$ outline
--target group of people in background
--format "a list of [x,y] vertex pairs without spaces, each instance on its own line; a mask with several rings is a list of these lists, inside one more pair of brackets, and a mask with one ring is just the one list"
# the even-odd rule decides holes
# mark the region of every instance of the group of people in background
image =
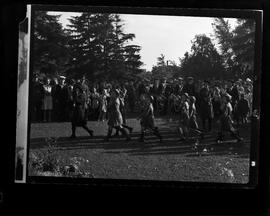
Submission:
[[249,122],[251,113],[253,85],[251,79],[241,80],[196,80],[192,77],[169,80],[164,79],[151,81],[147,80],[131,81],[114,81],[90,82],[84,77],[76,80],[70,79],[61,76],[57,78],[50,78],[46,77],[43,79],[35,78],[33,85],[33,92],[31,97],[32,111],[32,121],[42,122],[61,121],[72,121],[72,137],[75,137],[75,130],[77,126],[81,126],[87,130],[92,138],[94,132],[87,127],[87,120],[102,121],[108,121],[108,133],[106,139],[109,140],[112,136],[112,132],[115,128],[115,137],[120,131],[129,141],[132,128],[127,125],[126,118],[126,114],[136,115],[140,121],[141,127],[141,133],[140,140],[144,142],[144,134],[146,130],[151,130],[162,142],[162,137],[159,130],[154,123],[154,116],[162,116],[167,118],[171,121],[177,119],[179,123],[178,131],[182,139],[188,139],[188,134],[192,131],[197,133],[199,137],[203,138],[205,132],[212,130],[212,126],[214,122],[218,122],[220,126],[217,140],[222,140],[224,136],[224,131],[228,132],[239,141],[242,140],[236,127]]

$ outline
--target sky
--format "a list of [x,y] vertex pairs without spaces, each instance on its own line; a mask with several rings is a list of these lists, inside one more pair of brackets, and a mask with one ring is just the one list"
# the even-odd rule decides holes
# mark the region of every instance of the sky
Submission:
[[[179,64],[179,58],[183,57],[185,52],[190,51],[191,45],[191,41],[195,36],[197,34],[205,34],[210,37],[214,34],[212,24],[214,18],[202,17],[169,16],[153,15],[144,15],[124,14],[120,14],[124,24],[124,33],[135,33],[135,39],[129,43],[132,44],[141,46],[141,60],[144,64],[141,68],[145,69],[149,72],[152,68],[152,66],[156,65],[157,59],[161,54],[165,54],[165,60],[171,60]],[[68,19],[72,16],[80,15],[80,13],[66,12],[50,12],[47,14],[56,15],[61,15],[59,21],[63,26],[65,28],[69,22]],[[236,18],[229,18],[229,22],[233,28],[236,22]]]

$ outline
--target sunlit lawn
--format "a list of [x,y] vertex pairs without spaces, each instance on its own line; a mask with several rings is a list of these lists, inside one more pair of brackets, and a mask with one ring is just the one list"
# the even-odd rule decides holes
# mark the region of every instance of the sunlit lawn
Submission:
[[[186,142],[180,142],[175,131],[175,125],[160,118],[155,121],[159,127],[164,138],[163,144],[158,139],[151,134],[146,134],[146,140],[144,144],[138,142],[140,128],[139,123],[136,119],[132,118],[127,120],[128,125],[134,127],[131,141],[127,142],[122,137],[114,138],[109,142],[103,141],[107,131],[107,122],[88,122],[88,126],[95,131],[95,136],[92,140],[82,128],[77,129],[77,139],[70,139],[71,129],[70,123],[36,123],[31,125],[31,132],[30,153],[36,154],[47,150],[47,145],[44,138],[51,137],[57,138],[54,150],[54,156],[62,160],[62,166],[76,163],[78,167],[89,174],[85,177],[100,178],[137,179],[162,180],[187,181],[225,182],[244,183],[248,183],[249,155],[249,140],[250,130],[247,125],[240,127],[240,133],[245,139],[241,147],[228,136],[227,137],[228,141],[220,144],[215,143],[216,131],[206,135],[204,140],[200,143],[197,149],[192,148],[195,142],[194,138]],[[30,170],[29,175],[43,175],[42,172],[34,172],[34,170]]]

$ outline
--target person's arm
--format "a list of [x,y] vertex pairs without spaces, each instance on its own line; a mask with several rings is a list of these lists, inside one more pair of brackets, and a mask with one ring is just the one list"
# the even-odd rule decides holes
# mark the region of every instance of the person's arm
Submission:
[[189,117],[193,117],[195,115],[195,111],[194,108],[195,110],[194,106],[193,104],[190,108],[191,110],[190,114],[188,111],[189,115]]
[[123,90],[123,97],[124,99],[127,93],[127,89],[125,87]]
[[250,105],[248,100],[246,98],[245,101],[245,112],[248,113],[250,109]]
[[190,106],[189,108],[188,104],[185,105],[185,110],[187,114],[188,120],[190,117],[189,110]]

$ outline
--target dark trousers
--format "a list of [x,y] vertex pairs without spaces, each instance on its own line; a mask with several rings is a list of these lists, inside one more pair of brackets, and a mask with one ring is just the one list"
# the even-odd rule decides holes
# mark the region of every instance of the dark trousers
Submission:
[[129,104],[129,108],[131,113],[134,113],[135,104],[135,100],[131,99],[129,99],[128,104]]
[[[77,125],[73,122],[71,122],[72,130],[72,136],[75,137],[76,135],[76,127],[79,127],[78,125]],[[93,136],[93,131],[88,128],[87,124],[83,124],[85,125],[81,125],[79,126],[81,127],[87,131],[90,135],[91,136]]]
[[211,131],[212,129],[212,118],[208,117],[209,118],[202,118],[202,122],[203,130],[206,130],[206,121],[208,121],[208,131]]
[[32,114],[33,113],[31,120],[31,121],[38,122],[42,121],[42,108],[41,110],[42,106],[42,102],[41,101],[39,102],[34,102],[32,109],[33,110]]

